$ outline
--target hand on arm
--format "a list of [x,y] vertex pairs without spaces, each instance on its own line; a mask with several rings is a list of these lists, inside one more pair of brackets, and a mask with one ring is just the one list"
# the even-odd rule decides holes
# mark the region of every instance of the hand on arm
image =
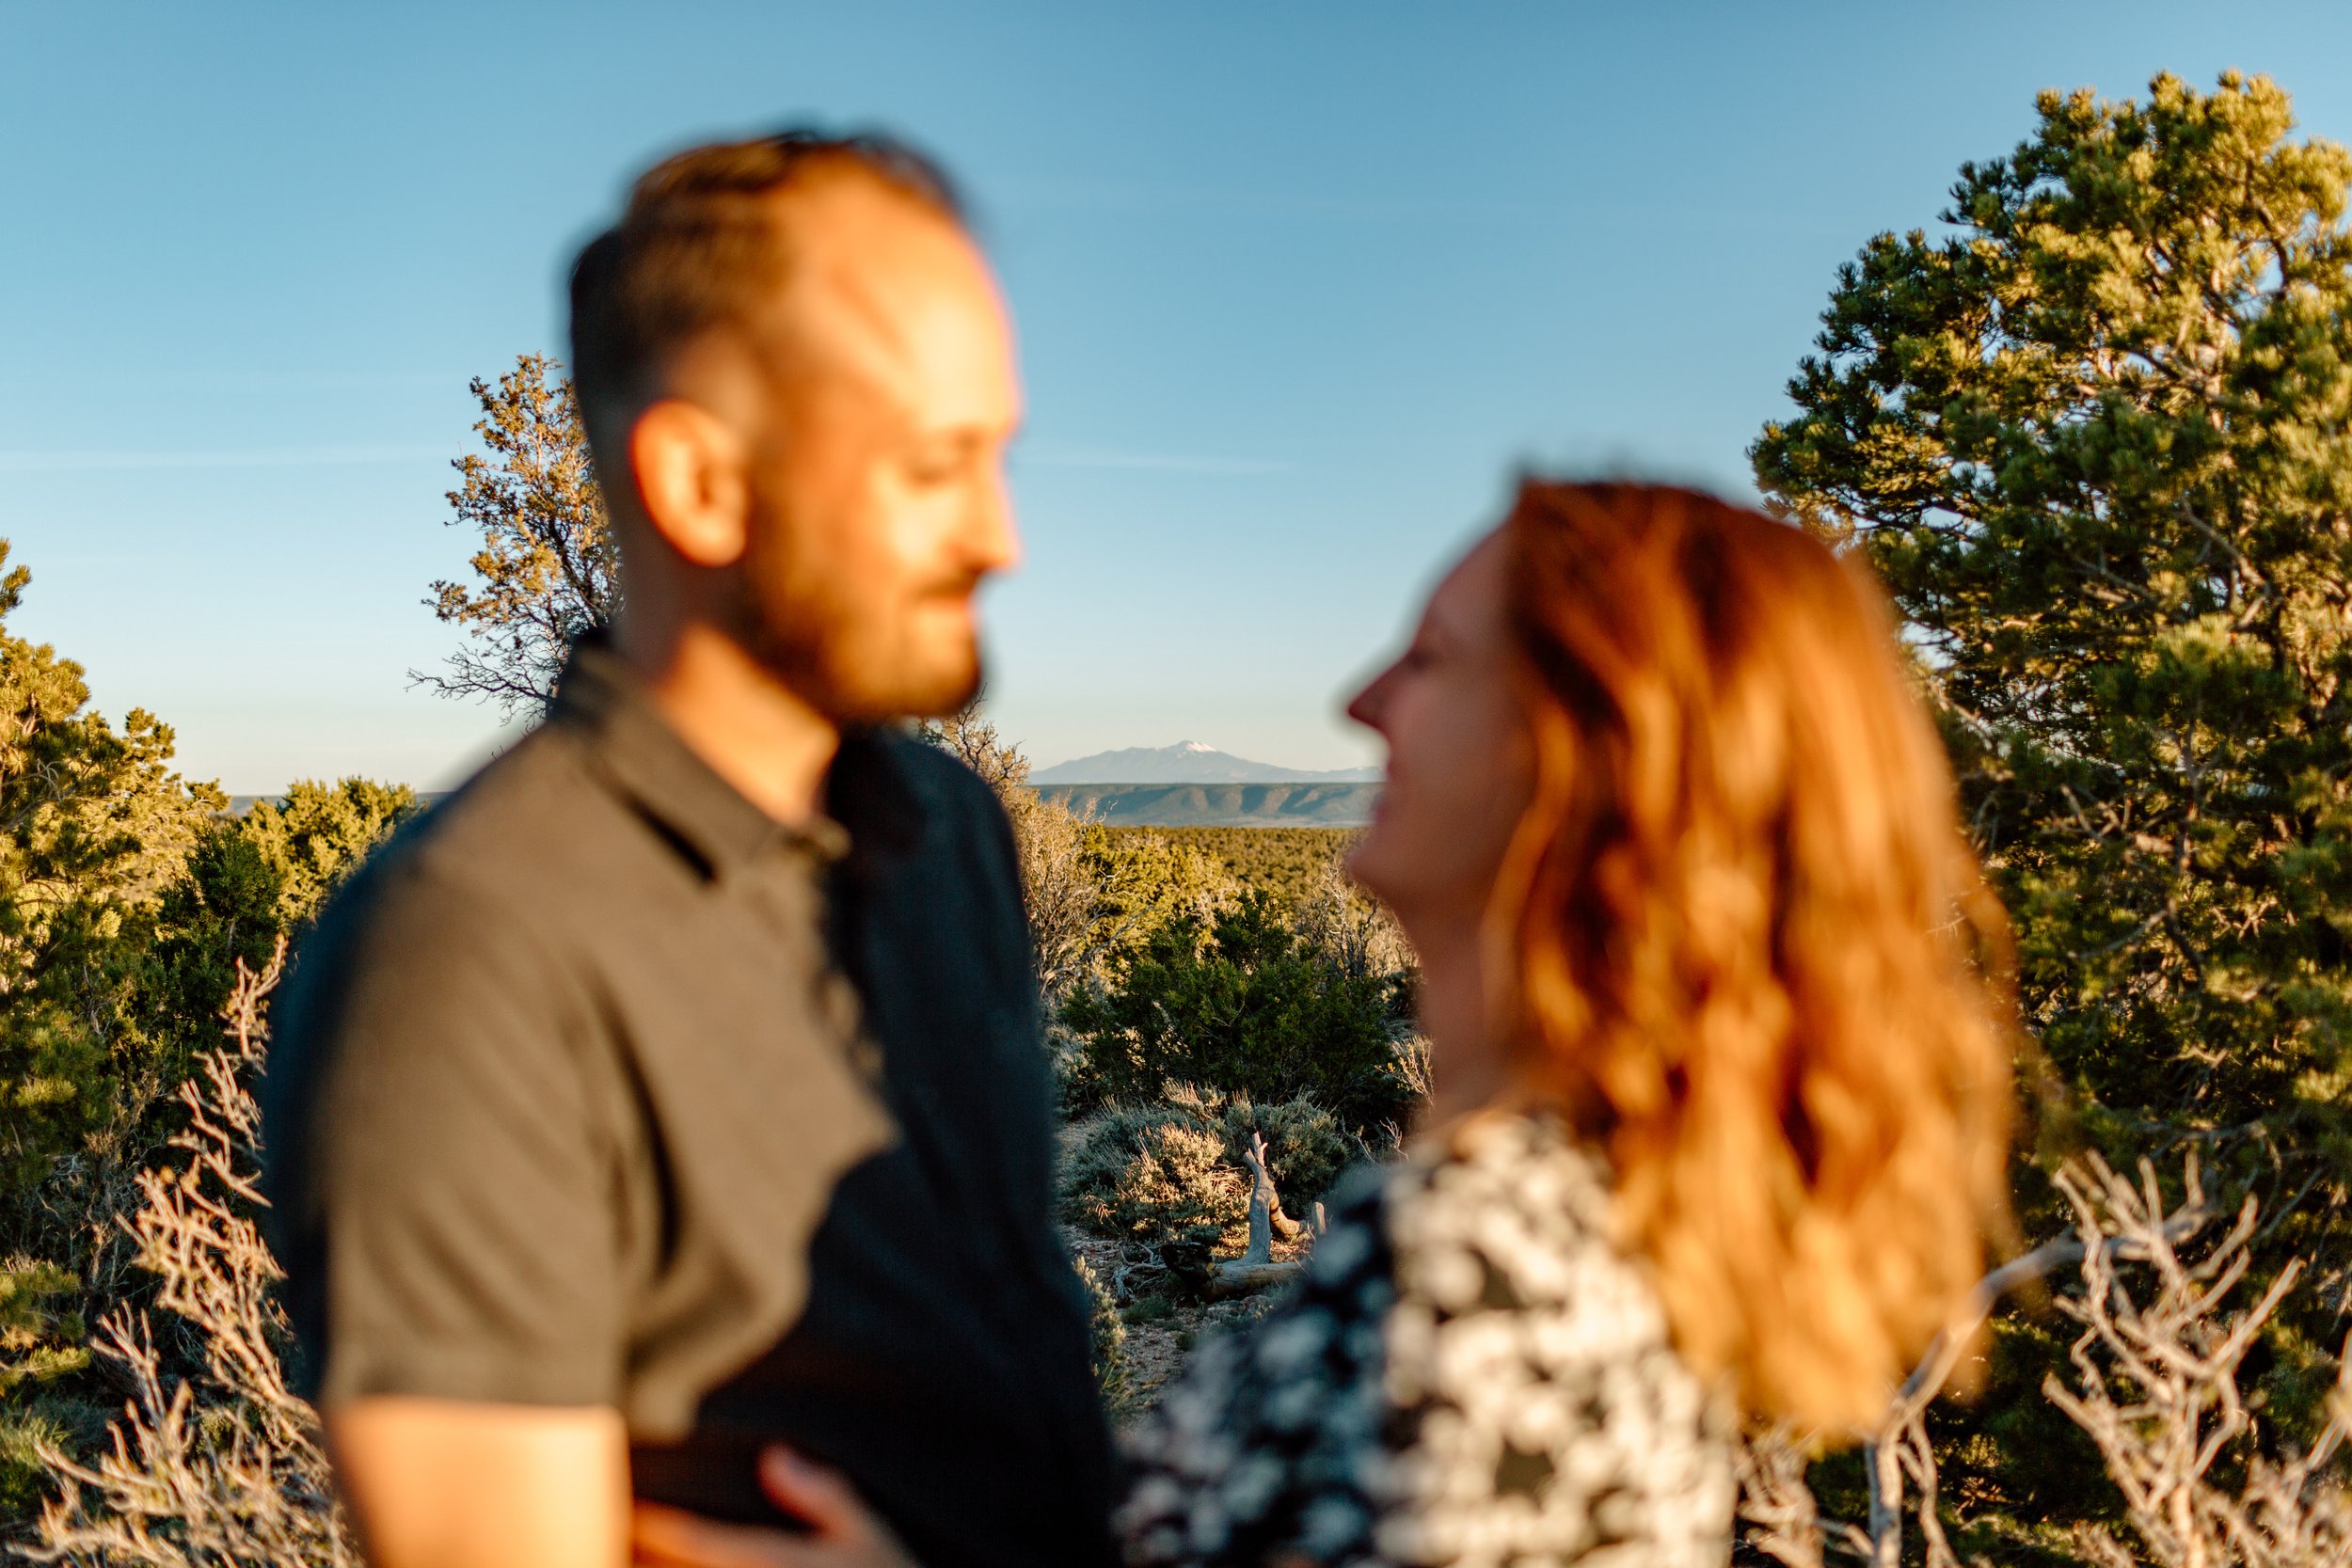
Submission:
[[645,1568],[919,1568],[904,1548],[839,1473],[809,1463],[786,1448],[772,1446],[762,1454],[758,1472],[763,1489],[781,1510],[809,1525],[808,1534],[791,1534],[778,1529],[723,1524],[675,1509],[640,1502],[634,1510],[634,1562]]
[[372,1568],[620,1568],[628,1560],[629,1490],[626,1432],[619,1413],[604,1407],[543,1407],[405,1397],[365,1397],[328,1408],[325,1418],[329,1449]]

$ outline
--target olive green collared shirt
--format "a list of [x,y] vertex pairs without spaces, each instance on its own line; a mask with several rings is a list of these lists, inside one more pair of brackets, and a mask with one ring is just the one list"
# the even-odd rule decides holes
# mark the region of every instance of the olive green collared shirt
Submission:
[[847,734],[826,780],[827,822],[797,833],[771,822],[675,736],[626,669],[593,641],[577,648],[550,720],[394,839],[330,902],[289,979],[263,1092],[269,1214],[296,1340],[295,1390],[329,1404],[371,1394],[616,1408],[628,1420],[636,1496],[728,1518],[775,1521],[754,1470],[760,1445],[780,1440],[845,1472],[917,1560],[937,1568],[1110,1568],[1115,1462],[1091,1374],[1087,1310],[1054,1222],[1051,1092],[1018,858],[1005,815],[985,784],[945,752],[887,730]]
[[377,1393],[620,1409],[636,1437],[681,1435],[706,1390],[775,1342],[806,1301],[808,1244],[841,1173],[891,1140],[854,990],[827,953],[824,876],[848,841],[828,819],[795,832],[765,816],[676,739],[612,654],[589,644],[577,651],[551,718],[395,842],[338,897],[298,956],[266,1089],[272,1192],[298,1344],[297,1386],[323,1405]]

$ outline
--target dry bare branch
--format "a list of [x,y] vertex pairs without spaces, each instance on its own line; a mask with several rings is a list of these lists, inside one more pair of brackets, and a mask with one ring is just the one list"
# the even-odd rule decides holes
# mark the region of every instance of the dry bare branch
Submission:
[[[2323,1431],[2300,1454],[2276,1461],[2253,1449],[2252,1423],[2236,1379],[2243,1360],[2302,1272],[2293,1259],[2245,1311],[2227,1312],[2224,1300],[2248,1279],[2259,1206],[2249,1196],[2226,1229],[2189,1261],[2182,1253],[2212,1222],[2194,1150],[2185,1162],[2183,1202],[2168,1213],[2151,1164],[2142,1161],[2136,1185],[2094,1157],[2057,1178],[2075,1219],[2074,1233],[2044,1243],[1988,1275],[1921,1360],[1864,1450],[1871,1508],[1867,1526],[1821,1519],[1804,1479],[1813,1438],[1778,1428],[1748,1434],[1740,1456],[1741,1509],[1751,1545],[1792,1568],[1817,1568],[1833,1548],[1882,1568],[1904,1561],[1904,1518],[1915,1519],[1926,1568],[1959,1568],[1940,1515],[1937,1465],[1924,1418],[1999,1298],[2017,1286],[2070,1264],[2078,1267],[2083,1289],[2057,1305],[2085,1329],[2072,1351],[2078,1386],[2049,1379],[2043,1392],[2094,1440],[2119,1487],[2145,1559],[2102,1529],[2079,1530],[2074,1546],[2084,1560],[2119,1568],[2151,1560],[2164,1568],[2339,1568],[2352,1565],[2352,1511],[2336,1463],[2352,1425],[2352,1370],[2340,1370]],[[2144,1304],[2124,1285],[2122,1269],[2145,1268],[2154,1293]],[[2244,1467],[2244,1482],[2233,1492],[2212,1479],[2224,1461]]]
[[54,1449],[41,1454],[60,1483],[20,1553],[34,1561],[102,1568],[357,1568],[359,1557],[338,1506],[314,1413],[286,1388],[278,1354],[287,1328],[272,1293],[280,1274],[256,1226],[259,1114],[248,1086],[266,1052],[262,1006],[282,974],[284,941],[260,974],[244,968],[227,1010],[227,1043],[207,1054],[181,1091],[191,1123],[171,1143],[187,1156],[183,1165],[140,1172],[141,1205],[124,1224],[142,1265],[161,1277],[156,1304],[181,1320],[201,1349],[201,1368],[192,1376],[174,1376],[156,1346],[148,1313],[120,1307],[102,1321],[96,1353],[122,1371],[131,1392],[108,1449],[87,1466]]
[[[2142,1161],[2137,1186],[2094,1158],[2058,1178],[2084,1244],[2081,1294],[2060,1298],[2058,1307],[2084,1328],[2070,1354],[2078,1378],[2071,1389],[2053,1374],[2043,1392],[2091,1438],[2123,1497],[2128,1520],[2151,1560],[2166,1568],[2303,1568],[2352,1564],[2352,1511],[2334,1460],[2352,1426],[2352,1383],[2342,1369],[2322,1430],[2302,1452],[2279,1462],[2257,1451],[2239,1378],[2241,1363],[2300,1275],[2301,1259],[2292,1259],[2248,1307],[2231,1312],[2225,1302],[2248,1279],[2258,1206],[2248,1197],[2228,1230],[2195,1262],[2180,1256],[2178,1228],[2167,1225],[2152,1165]],[[2226,1459],[2243,1464],[2245,1479],[2233,1490],[2217,1481],[2215,1470]],[[2139,1264],[2149,1275],[2149,1288],[2135,1295],[2118,1267]],[[2194,1163],[2188,1179],[2197,1198]]]
[[1300,1271],[1296,1260],[1276,1261],[1272,1257],[1273,1236],[1278,1224],[1285,1227],[1285,1236],[1295,1237],[1300,1227],[1280,1212],[1279,1196],[1267,1166],[1263,1134],[1253,1132],[1244,1154],[1253,1175],[1248,1212],[1248,1241],[1243,1257],[1219,1262],[1213,1273],[1209,1292],[1214,1299],[1247,1294],[1286,1283]]
[[1408,946],[1391,913],[1369,896],[1348,877],[1341,860],[1335,855],[1318,869],[1294,917],[1296,930],[1312,946],[1329,958],[1338,969],[1352,976],[1390,974],[1412,968],[1414,962]]
[[1734,1454],[1740,1492],[1740,1516],[1758,1528],[1747,1537],[1748,1544],[1788,1568],[1823,1568],[1826,1535],[1816,1499],[1805,1477],[1812,1456],[1804,1435],[1782,1422],[1747,1433]]

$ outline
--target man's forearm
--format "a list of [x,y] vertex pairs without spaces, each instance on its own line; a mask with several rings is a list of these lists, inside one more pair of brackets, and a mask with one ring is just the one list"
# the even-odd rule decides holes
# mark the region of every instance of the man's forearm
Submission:
[[372,1568],[623,1568],[628,1560],[629,1496],[626,1428],[616,1411],[601,1407],[533,1407],[401,1397],[372,1397],[332,1408],[325,1418],[330,1451]]

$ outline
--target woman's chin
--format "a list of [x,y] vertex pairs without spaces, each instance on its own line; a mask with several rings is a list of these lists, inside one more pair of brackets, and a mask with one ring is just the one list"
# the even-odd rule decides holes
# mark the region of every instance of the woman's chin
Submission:
[[1371,823],[1345,858],[1344,868],[1349,877],[1373,895],[1385,901],[1389,898],[1390,874],[1393,833],[1375,806]]

